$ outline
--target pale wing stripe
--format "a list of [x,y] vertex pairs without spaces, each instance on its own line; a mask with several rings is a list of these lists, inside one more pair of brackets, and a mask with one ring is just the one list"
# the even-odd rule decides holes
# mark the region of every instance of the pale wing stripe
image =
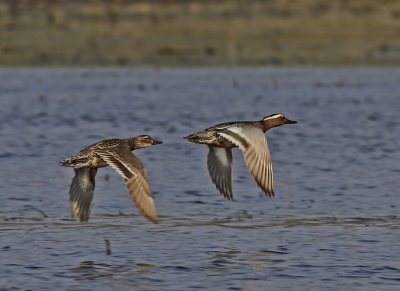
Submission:
[[147,174],[144,168],[143,164],[140,159],[135,156],[128,148],[124,146],[120,146],[118,149],[108,152],[116,159],[130,172],[134,175],[138,173],[141,173],[147,180]]
[[107,156],[105,155],[101,157],[113,168],[126,180],[130,178],[129,177],[123,170],[127,170],[125,166],[124,168],[123,165],[113,156]]
[[[219,133],[218,134],[232,142],[236,145],[243,151],[246,164],[251,174],[254,178],[260,188],[267,194],[271,196],[274,195],[274,191],[272,165],[268,147],[266,139],[262,130],[253,126],[247,126],[232,126]],[[241,141],[237,137],[244,140],[245,142]]]
[[96,151],[97,154],[106,162],[113,168],[126,180],[128,180],[131,176],[135,176],[136,174],[131,168],[127,166],[125,162],[114,152],[113,152]]
[[[131,165],[127,163],[126,162],[117,152],[111,152],[111,153],[122,165],[134,175],[136,175],[136,171],[139,169],[136,169]],[[129,152],[129,155],[132,156],[133,156],[133,154]]]
[[[137,207],[143,215],[154,223],[158,222],[157,216],[150,188],[146,177],[147,175],[145,170],[141,161],[130,152],[128,148],[124,147],[120,147],[114,151],[105,152],[100,150],[98,154],[111,166],[125,178],[125,183],[129,193]],[[129,176],[123,172],[128,170]]]
[[225,129],[226,132],[218,132],[218,136],[219,135],[225,138],[233,143],[237,146],[242,150],[245,150],[245,145],[243,145],[240,141],[236,139],[228,133],[231,130]]

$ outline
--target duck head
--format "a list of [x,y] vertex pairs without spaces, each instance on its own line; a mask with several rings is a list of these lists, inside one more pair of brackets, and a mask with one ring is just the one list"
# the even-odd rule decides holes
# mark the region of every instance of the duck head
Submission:
[[137,149],[144,148],[153,145],[162,144],[163,142],[154,139],[148,135],[141,135],[134,137],[129,140],[130,149],[132,150]]
[[278,114],[273,114],[265,117],[259,122],[262,124],[263,130],[264,132],[274,127],[280,126],[286,124],[296,124],[297,122],[298,121],[294,121],[287,118],[282,114],[280,113],[276,113]]

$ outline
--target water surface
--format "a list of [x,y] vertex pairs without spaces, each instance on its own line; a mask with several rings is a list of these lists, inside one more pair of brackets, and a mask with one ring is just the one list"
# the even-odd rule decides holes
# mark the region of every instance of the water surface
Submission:
[[[0,289],[139,290],[338,290],[398,290],[400,285],[399,147],[400,69],[269,69],[134,69],[0,69],[0,196]],[[127,137],[148,133],[166,143],[136,152],[146,166],[161,221],[158,225],[151,224],[138,214],[118,174],[109,168],[101,169],[98,174],[91,220],[86,224],[79,224],[70,218],[68,189],[74,171],[59,166],[58,162],[101,138]],[[235,120],[254,120],[280,111],[299,124],[272,129],[267,136],[273,160],[276,198],[265,197],[248,173],[240,150],[234,149],[233,181],[234,202],[225,200],[213,186],[206,169],[207,147],[186,142],[181,137],[219,122]],[[106,255],[105,238],[111,243],[111,255]]]

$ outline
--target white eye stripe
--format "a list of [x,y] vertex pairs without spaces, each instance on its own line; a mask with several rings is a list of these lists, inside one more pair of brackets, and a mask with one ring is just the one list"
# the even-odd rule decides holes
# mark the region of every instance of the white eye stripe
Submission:
[[265,120],[269,120],[278,118],[282,118],[285,117],[281,114],[276,114],[269,116],[263,119]]

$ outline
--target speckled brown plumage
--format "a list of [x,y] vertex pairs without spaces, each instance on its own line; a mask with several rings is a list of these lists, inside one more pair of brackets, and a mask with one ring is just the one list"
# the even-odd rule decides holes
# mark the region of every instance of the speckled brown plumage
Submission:
[[137,149],[143,148],[163,142],[152,139],[149,135],[141,135],[136,137],[125,139],[112,139],[102,140],[87,147],[75,155],[61,161],[61,165],[74,168],[75,174],[70,187],[70,198],[72,214],[75,219],[79,221],[84,222],[89,219],[91,206],[95,185],[95,178],[98,168],[109,166],[113,167],[123,178],[128,189],[128,191],[138,208],[144,216],[153,222],[158,222],[157,216],[151,192],[147,180],[147,174],[141,160],[134,155],[131,151]]

